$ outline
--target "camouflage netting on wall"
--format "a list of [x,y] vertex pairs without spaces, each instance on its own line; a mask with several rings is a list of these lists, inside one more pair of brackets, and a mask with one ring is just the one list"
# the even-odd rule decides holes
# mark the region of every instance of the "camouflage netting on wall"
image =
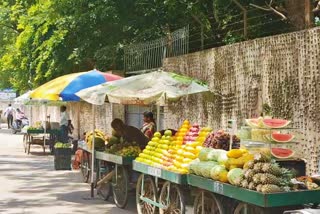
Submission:
[[[71,102],[67,104],[67,111],[74,126],[74,131],[73,136],[77,139],[80,134],[80,138],[84,132],[89,131],[93,129],[92,105],[88,103],[84,102]],[[117,118],[124,119],[124,106],[116,104],[105,103],[104,105],[100,106],[96,106],[95,115],[95,120],[96,128],[101,130],[110,135],[112,131],[111,125],[112,119]],[[32,115],[33,122],[38,121],[43,121],[45,117],[45,106],[33,106],[32,109],[33,112]],[[47,108],[47,113],[51,118],[51,122],[60,122],[60,107],[51,106]]]
[[[298,129],[294,131],[301,143],[295,147],[296,151],[308,161],[308,173],[318,172],[318,165],[320,149],[320,28],[253,40],[178,57],[165,59],[164,69],[188,75],[208,82],[211,91],[215,91],[216,95],[195,95],[187,97],[178,102],[170,104],[166,110],[165,126],[177,128],[185,117],[202,125],[208,125],[216,129],[225,128],[227,119],[237,119],[239,126],[243,124],[245,118],[256,117],[262,112],[262,104],[266,103],[271,106],[274,117],[285,118],[293,121],[292,125]],[[188,106],[183,108],[180,106]]]

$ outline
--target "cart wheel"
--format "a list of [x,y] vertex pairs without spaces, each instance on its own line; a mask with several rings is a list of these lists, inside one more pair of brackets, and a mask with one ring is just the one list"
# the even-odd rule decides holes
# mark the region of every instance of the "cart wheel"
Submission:
[[159,213],[162,214],[184,214],[185,212],[185,200],[182,192],[179,186],[168,181],[166,181],[163,185],[161,191],[159,199],[159,202],[166,207],[165,209],[161,208],[159,209]]
[[211,193],[206,191],[200,191],[196,196],[194,202],[194,214],[222,214],[223,212],[223,210],[221,204],[214,194]]
[[90,171],[89,158],[87,152],[83,151],[83,155],[81,161],[81,172],[83,177],[83,181],[86,183],[88,182],[89,178]]
[[127,206],[128,198],[128,192],[129,186],[128,177],[128,173],[124,166],[116,164],[114,169],[115,171],[114,175],[112,179],[112,184],[113,196],[115,203],[118,208],[125,208],[126,204]]
[[[103,200],[107,201],[111,195],[112,191],[112,187],[111,182],[104,182],[106,183],[102,183],[97,189],[97,193]],[[110,172],[109,169],[109,167],[105,165],[102,169],[101,165],[97,170],[97,178],[96,180],[97,182]]]
[[[140,197],[142,196],[147,198],[153,201],[156,201],[157,199],[157,189],[154,181],[151,177],[147,175],[141,174],[138,179],[136,186],[136,198],[137,210],[138,214],[155,214],[156,212],[156,206],[150,204],[141,200]],[[143,178],[144,178],[144,184],[143,182],[144,189],[142,190],[141,191]],[[142,191],[142,195],[141,193]]]
[[235,214],[249,214],[264,213],[262,209],[259,207],[245,203],[241,202],[236,206],[234,213]]

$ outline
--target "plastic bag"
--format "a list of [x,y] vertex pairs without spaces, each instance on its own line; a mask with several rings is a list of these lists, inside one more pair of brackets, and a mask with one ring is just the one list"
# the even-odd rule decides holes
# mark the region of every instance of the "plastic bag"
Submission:
[[199,153],[198,157],[200,161],[209,161],[207,160],[209,152],[213,150],[214,149],[208,148],[202,148],[200,152]]
[[206,161],[208,162],[203,162],[203,164],[200,170],[202,176],[208,178],[210,178],[211,169],[217,166],[218,164],[217,162],[211,161]]
[[222,162],[226,162],[225,157],[227,152],[224,150],[218,149],[206,148],[202,148],[200,152],[198,157],[200,160],[201,161],[218,161],[219,159],[220,158]]
[[205,177],[210,178],[210,174],[211,170],[214,166],[218,165],[218,163],[213,161],[205,161],[203,162],[195,161],[190,163],[189,169],[191,173]]
[[211,169],[210,173],[210,177],[214,180],[218,180],[220,179],[220,175],[224,172],[228,172],[227,171],[225,167],[220,165],[217,165]]

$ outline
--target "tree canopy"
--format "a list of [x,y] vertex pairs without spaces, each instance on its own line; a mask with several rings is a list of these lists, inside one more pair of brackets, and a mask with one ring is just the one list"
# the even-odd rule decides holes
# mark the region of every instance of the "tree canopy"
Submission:
[[[19,90],[27,90],[42,84],[47,81],[64,74],[89,70],[96,68],[103,71],[110,69],[123,69],[123,47],[128,44],[145,41],[157,38],[186,25],[190,25],[190,39],[196,41],[190,47],[199,46],[200,30],[199,25],[203,26],[203,34],[209,47],[231,43],[243,40],[243,17],[241,9],[231,0],[36,0],[3,0],[0,4],[0,76],[0,87],[13,87]],[[271,34],[273,29],[278,29],[289,24],[285,21],[279,21],[280,17],[272,13],[250,7],[250,3],[263,6],[265,1],[257,0],[237,0],[242,5],[248,9],[249,38],[253,38],[265,32]],[[278,0],[277,7],[281,6],[282,1]]]

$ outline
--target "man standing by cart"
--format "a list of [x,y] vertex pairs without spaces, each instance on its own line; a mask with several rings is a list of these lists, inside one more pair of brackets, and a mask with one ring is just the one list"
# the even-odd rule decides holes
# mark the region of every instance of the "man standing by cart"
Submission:
[[70,121],[68,113],[66,112],[67,108],[66,106],[61,106],[60,111],[61,112],[60,117],[60,123],[61,137],[60,141],[64,143],[68,143],[68,131],[69,119]]

